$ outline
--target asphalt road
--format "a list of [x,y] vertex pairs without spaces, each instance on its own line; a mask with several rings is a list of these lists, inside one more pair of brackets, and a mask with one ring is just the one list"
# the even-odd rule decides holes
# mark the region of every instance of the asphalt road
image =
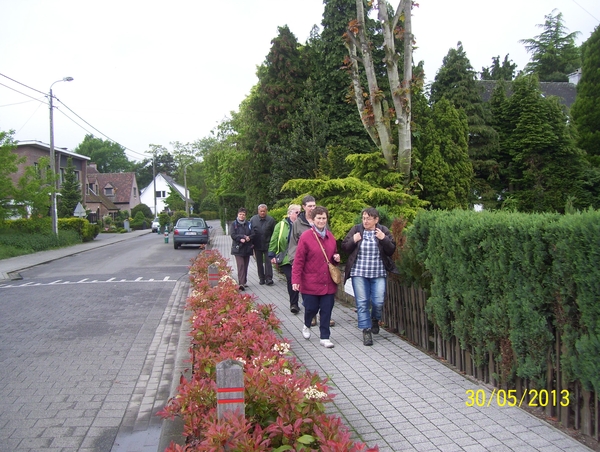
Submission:
[[151,444],[160,433],[158,418],[154,415],[167,399],[172,378],[172,350],[165,355],[173,336],[177,335],[188,286],[188,266],[199,251],[197,247],[175,250],[159,234],[148,234],[60,259],[21,272],[22,279],[0,286],[0,452],[53,450],[77,450],[98,452],[124,450],[128,434],[148,430]]

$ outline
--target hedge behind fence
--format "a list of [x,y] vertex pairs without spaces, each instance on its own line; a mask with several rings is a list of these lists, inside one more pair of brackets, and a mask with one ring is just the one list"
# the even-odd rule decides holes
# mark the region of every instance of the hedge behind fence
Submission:
[[484,363],[487,351],[496,356],[501,370],[497,377],[501,383],[510,383],[515,376],[528,379],[542,387],[545,379],[547,358],[555,355],[554,332],[559,334],[563,345],[560,358],[569,380],[580,380],[585,389],[600,392],[600,247],[600,213],[593,211],[564,216],[556,214],[523,214],[506,212],[426,211],[419,214],[408,231],[408,250],[404,256],[403,267],[416,266],[407,258],[410,254],[424,270],[421,280],[430,282],[427,312],[431,319],[439,328],[445,339],[456,336],[464,349],[472,350],[476,366]]

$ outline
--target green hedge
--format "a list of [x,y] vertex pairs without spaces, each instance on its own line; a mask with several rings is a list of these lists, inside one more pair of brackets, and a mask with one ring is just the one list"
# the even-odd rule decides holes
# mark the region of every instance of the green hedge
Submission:
[[475,364],[480,365],[485,361],[488,351],[496,357],[501,370],[497,378],[503,383],[509,382],[516,376],[530,379],[540,385],[545,380],[547,358],[554,355],[554,333],[557,328],[564,346],[561,361],[566,367],[569,378],[581,380],[586,388],[600,390],[600,302],[600,278],[598,274],[600,255],[600,212],[590,212],[566,216],[555,214],[524,214],[504,212],[439,211],[422,211],[408,230],[408,246],[400,263],[402,273],[409,275],[406,269],[423,268],[423,274],[415,280],[430,281],[426,311],[446,339],[456,336],[462,348],[473,350]]

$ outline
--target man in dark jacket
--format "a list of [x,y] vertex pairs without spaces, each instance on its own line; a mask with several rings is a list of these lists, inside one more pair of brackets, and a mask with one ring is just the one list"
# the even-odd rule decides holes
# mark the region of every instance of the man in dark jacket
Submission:
[[253,216],[250,221],[254,235],[253,243],[254,245],[254,253],[256,260],[259,279],[259,284],[273,285],[273,270],[271,262],[268,256],[269,245],[276,223],[273,217],[267,214],[268,210],[265,204],[258,205],[258,214]]

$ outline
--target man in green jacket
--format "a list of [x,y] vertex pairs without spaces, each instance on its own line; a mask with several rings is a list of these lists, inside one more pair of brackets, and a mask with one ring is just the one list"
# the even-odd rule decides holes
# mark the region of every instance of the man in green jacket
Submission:
[[273,264],[277,264],[286,277],[288,294],[290,303],[290,311],[296,315],[300,310],[298,302],[300,292],[292,290],[291,277],[292,266],[288,252],[292,227],[300,212],[301,206],[297,204],[293,204],[288,207],[287,216],[276,224],[269,244],[268,256]]

